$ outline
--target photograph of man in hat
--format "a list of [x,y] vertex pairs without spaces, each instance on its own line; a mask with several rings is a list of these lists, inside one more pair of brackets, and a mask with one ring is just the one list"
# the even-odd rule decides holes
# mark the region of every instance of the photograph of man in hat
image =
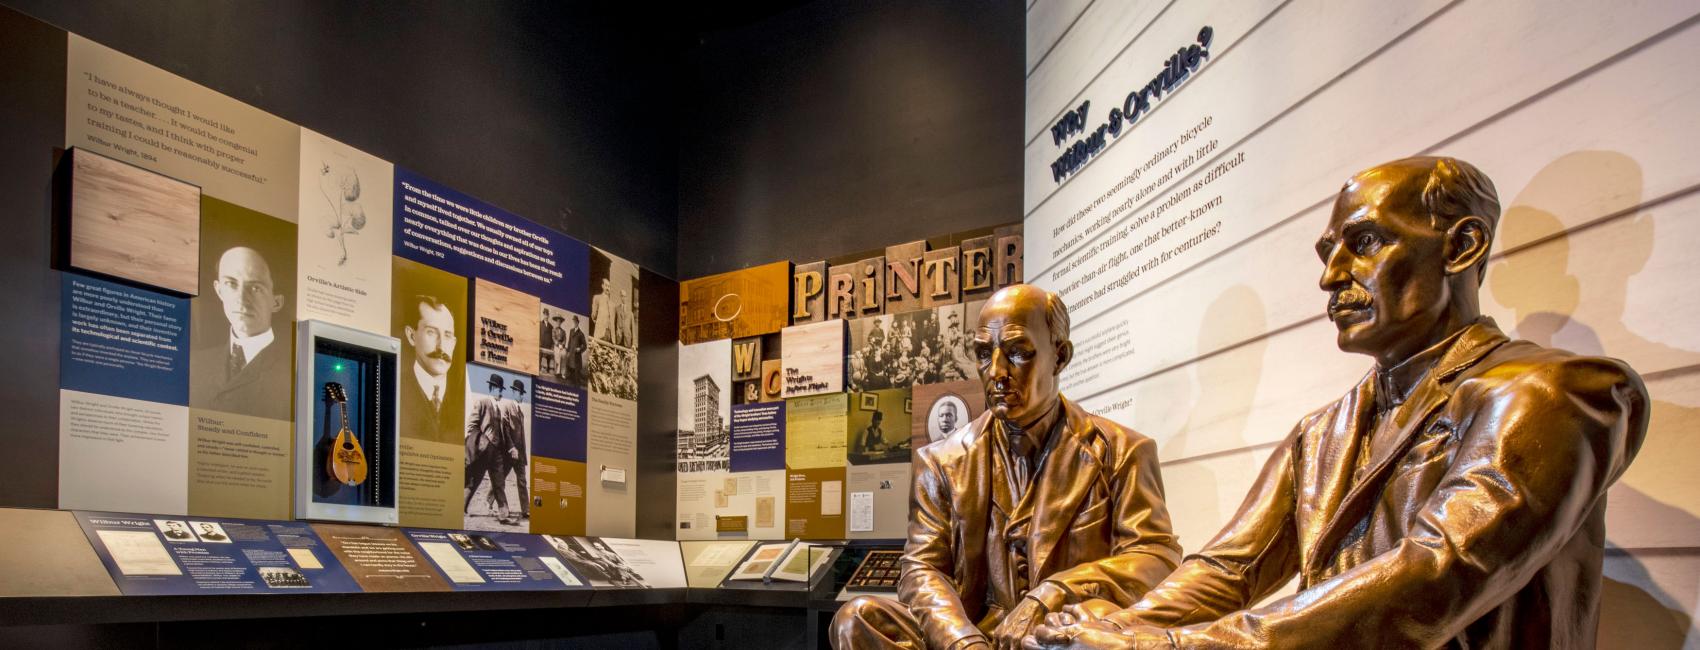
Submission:
[[[491,372],[486,383],[486,389],[469,409],[465,443],[466,455],[464,510],[470,529],[475,518],[493,514],[498,523],[506,523],[510,517],[503,481],[507,467],[506,455],[511,438],[508,428],[511,417],[504,414],[503,397],[508,385],[502,375]],[[475,512],[471,506],[478,489],[489,478],[490,498],[495,504],[494,511]]]
[[[499,511],[507,513],[498,519],[498,523],[510,526],[519,525],[529,518],[528,478],[526,468],[528,459],[527,442],[527,419],[523,404],[527,390],[525,383],[517,378],[511,381],[512,398],[499,400],[498,405],[505,437],[500,444],[500,452],[495,459],[501,469],[494,475],[501,478],[492,481],[490,502],[501,507]],[[502,505],[505,501],[509,476],[513,477],[517,494],[517,513]]]

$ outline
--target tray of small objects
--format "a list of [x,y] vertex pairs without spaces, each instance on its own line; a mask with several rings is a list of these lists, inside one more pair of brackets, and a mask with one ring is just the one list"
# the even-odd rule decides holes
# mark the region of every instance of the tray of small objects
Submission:
[[896,593],[901,571],[900,561],[904,553],[899,550],[872,550],[864,559],[851,576],[844,588],[849,591]]

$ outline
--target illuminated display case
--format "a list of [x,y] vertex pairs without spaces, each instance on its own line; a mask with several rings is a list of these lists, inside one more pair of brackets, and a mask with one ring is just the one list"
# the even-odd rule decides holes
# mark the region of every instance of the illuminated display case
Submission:
[[399,340],[311,319],[299,323],[297,352],[295,493],[297,518],[396,525],[398,521],[397,498],[397,387]]

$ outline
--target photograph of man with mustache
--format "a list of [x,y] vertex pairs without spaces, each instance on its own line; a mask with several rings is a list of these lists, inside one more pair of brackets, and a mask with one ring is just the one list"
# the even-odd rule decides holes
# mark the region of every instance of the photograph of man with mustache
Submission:
[[[1593,648],[1599,616],[1607,489],[1624,473],[1643,441],[1649,418],[1648,394],[1638,374],[1617,359],[1581,356],[1509,338],[1480,310],[1478,295],[1501,210],[1496,191],[1482,171],[1453,157],[1417,157],[1382,164],[1352,176],[1338,194],[1330,221],[1315,246],[1340,350],[1372,356],[1376,367],[1342,397],[1302,419],[1269,459],[1237,513],[1218,534],[1143,598],[1125,610],[1097,601],[1051,616],[1023,644],[1030,648]],[[1258,605],[1297,575],[1299,592]]]
[[460,349],[456,316],[447,305],[431,295],[415,295],[411,300],[415,307],[411,321],[403,327],[404,361],[411,361],[401,371],[401,432],[405,437],[458,445],[464,442],[463,424],[464,382],[460,377],[463,366],[455,361]]

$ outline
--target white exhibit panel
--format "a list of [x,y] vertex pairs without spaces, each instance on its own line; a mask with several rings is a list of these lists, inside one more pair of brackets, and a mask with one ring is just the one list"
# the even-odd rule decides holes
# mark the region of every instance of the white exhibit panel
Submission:
[[[1077,357],[1061,378],[1062,391],[1085,407],[1151,436],[1159,446],[1171,515],[1185,551],[1197,551],[1232,516],[1269,453],[1304,415],[1341,396],[1373,368],[1371,359],[1338,351],[1314,249],[1342,183],[1356,170],[1410,155],[1445,155],[1469,161],[1492,178],[1502,206],[1480,308],[1511,336],[1579,353],[1621,358],[1642,374],[1651,396],[1651,424],[1640,454],[1609,494],[1606,580],[1601,628],[1602,647],[1700,647],[1693,625],[1700,527],[1700,486],[1693,477],[1700,396],[1700,295],[1691,289],[1700,237],[1700,93],[1700,5],[1677,0],[1630,3],[1558,1],[1352,3],[1294,0],[1287,2],[1038,2],[1028,9],[1023,202],[1027,280],[1061,294],[1070,311]],[[1169,59],[1194,44],[1205,47],[1196,67]]]

